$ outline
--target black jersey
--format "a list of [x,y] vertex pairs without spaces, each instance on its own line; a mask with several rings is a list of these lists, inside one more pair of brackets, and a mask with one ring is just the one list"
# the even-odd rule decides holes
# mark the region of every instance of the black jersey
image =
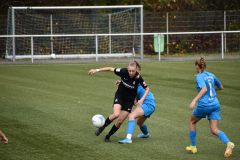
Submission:
[[144,88],[148,87],[147,86],[145,82],[141,76],[141,75],[138,74],[132,78],[129,75],[127,68],[115,68],[114,71],[114,73],[120,77],[121,77],[121,81],[119,85],[116,93],[121,95],[125,98],[132,100],[136,97],[137,93],[137,88],[138,84],[142,84],[140,85]]

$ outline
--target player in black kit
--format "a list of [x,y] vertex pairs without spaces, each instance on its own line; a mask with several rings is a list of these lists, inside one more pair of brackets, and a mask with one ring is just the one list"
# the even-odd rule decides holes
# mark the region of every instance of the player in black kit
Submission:
[[99,136],[104,129],[113,121],[117,118],[117,120],[107,135],[106,135],[104,140],[107,142],[110,140],[110,136],[114,134],[120,127],[123,122],[127,117],[131,111],[134,103],[134,100],[137,94],[137,88],[138,84],[141,84],[143,88],[145,88],[146,91],[143,97],[137,102],[139,106],[141,106],[146,96],[148,95],[149,89],[145,82],[141,76],[137,71],[141,68],[140,64],[136,61],[134,60],[129,63],[128,68],[116,68],[108,67],[96,69],[91,69],[88,74],[93,75],[98,72],[106,71],[110,71],[115,73],[115,74],[121,78],[121,81],[115,94],[113,105],[113,113],[106,119],[105,123],[102,127],[98,128],[96,132],[95,131],[96,136]]

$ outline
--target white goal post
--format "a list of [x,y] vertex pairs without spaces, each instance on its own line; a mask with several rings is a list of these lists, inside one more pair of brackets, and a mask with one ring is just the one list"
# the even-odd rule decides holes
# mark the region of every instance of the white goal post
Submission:
[[[136,53],[140,54],[142,58],[143,56],[143,29],[143,5],[131,5],[129,6],[75,6],[53,7],[10,7],[8,13],[8,25],[7,32],[8,36],[6,42],[6,58],[11,59],[14,61],[17,59],[34,58],[38,59],[53,58],[65,58],[89,58],[96,57],[96,61],[100,57],[111,57],[132,56]],[[123,35],[115,36],[111,36],[111,34],[120,34],[123,33]],[[97,36],[100,34],[107,34],[104,36]],[[135,35],[136,33],[140,35]]]

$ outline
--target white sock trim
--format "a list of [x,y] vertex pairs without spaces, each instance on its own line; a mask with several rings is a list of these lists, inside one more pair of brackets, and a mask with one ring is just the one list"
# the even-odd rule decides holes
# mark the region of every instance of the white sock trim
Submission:
[[131,139],[132,138],[132,134],[127,134],[126,138]]

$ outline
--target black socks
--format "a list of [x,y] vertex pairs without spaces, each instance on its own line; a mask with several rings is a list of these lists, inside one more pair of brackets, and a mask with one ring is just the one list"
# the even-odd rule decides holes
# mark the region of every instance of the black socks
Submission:
[[102,128],[104,128],[108,126],[110,124],[111,124],[112,121],[108,118],[110,117],[108,117],[105,122]]
[[107,136],[108,137],[112,136],[119,128],[115,126],[115,123],[109,132]]

